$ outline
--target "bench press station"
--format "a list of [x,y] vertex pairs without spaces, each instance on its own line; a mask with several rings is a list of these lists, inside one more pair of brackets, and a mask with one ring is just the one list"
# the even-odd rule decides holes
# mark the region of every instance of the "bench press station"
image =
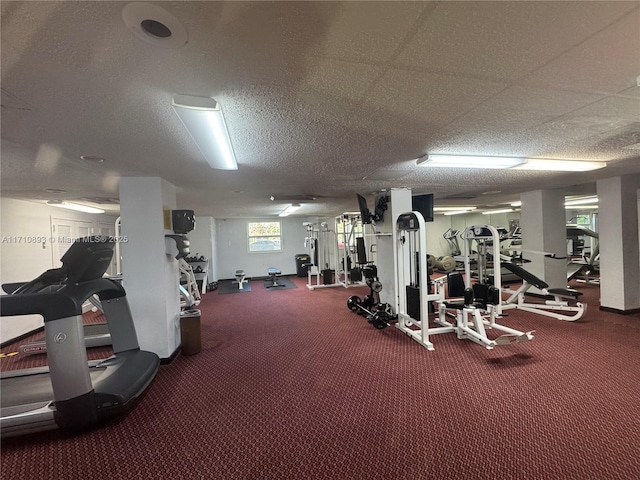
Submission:
[[284,287],[285,285],[277,282],[276,277],[276,276],[281,275],[281,271],[278,269],[273,267],[269,267],[271,268],[268,268],[268,275],[270,278],[271,284],[265,283],[265,288]]

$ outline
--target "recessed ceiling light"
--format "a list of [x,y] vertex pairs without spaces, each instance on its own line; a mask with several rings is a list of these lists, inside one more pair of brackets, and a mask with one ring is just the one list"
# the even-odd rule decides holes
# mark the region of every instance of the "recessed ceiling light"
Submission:
[[81,155],[80,158],[85,161],[97,163],[100,163],[104,162],[104,158],[102,157],[91,155]]

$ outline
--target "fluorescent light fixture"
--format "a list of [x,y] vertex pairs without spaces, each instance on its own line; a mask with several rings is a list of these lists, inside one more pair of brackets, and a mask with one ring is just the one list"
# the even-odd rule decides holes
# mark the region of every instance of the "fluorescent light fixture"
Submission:
[[565,205],[565,209],[568,210],[579,210],[594,209],[598,209],[598,205],[585,205],[573,206],[569,206]]
[[443,215],[447,216],[463,214],[468,213],[470,213],[474,211],[471,209],[467,209],[463,210],[447,211],[443,212]]
[[213,169],[232,170],[237,170],[237,164],[221,108],[219,103],[212,98],[183,95],[174,95],[172,102],[172,106],[208,163]]
[[475,205],[474,207],[460,206],[442,206],[440,207],[434,207],[434,212],[460,211],[462,210],[469,211],[474,210],[476,209]]
[[581,172],[594,170],[606,167],[608,165],[604,162],[600,162],[576,160],[562,160],[538,158],[530,158],[532,159],[527,159],[525,163],[514,168],[521,170],[534,170],[557,171]]
[[511,168],[524,163],[525,159],[521,158],[507,157],[477,156],[452,155],[436,154],[429,154],[421,157],[416,160],[416,165],[427,167],[464,168],[495,169],[502,169]]
[[56,201],[48,201],[47,204],[54,207],[63,208],[87,213],[98,214],[105,213],[105,211],[101,209],[84,205],[79,204],[62,202]]
[[297,194],[291,195],[276,195],[278,194],[270,196],[271,201],[279,201],[297,203],[302,202],[315,201],[316,197],[312,195]]
[[294,212],[298,210],[301,206],[300,204],[292,204],[289,206],[283,211],[279,214],[279,216],[284,217],[289,215]]
[[589,196],[591,197],[586,197],[575,199],[573,199],[565,201],[564,205],[566,206],[585,205],[596,203],[598,203],[598,197],[596,196]]
[[520,207],[522,206],[522,202],[520,201],[517,201],[510,203],[510,206],[513,207]]
[[481,212],[486,215],[494,214],[507,213],[512,212],[515,210],[511,208],[503,208],[505,209],[500,209],[487,211]]

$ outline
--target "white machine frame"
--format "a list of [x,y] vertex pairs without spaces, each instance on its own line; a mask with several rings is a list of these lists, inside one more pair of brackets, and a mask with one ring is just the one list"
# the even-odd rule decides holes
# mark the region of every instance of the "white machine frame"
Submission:
[[[534,284],[523,278],[523,284],[516,290],[505,288],[503,291],[511,294],[509,298],[503,301],[501,308],[504,310],[509,309],[517,309],[546,316],[565,321],[575,321],[581,318],[586,312],[587,305],[577,301],[578,294],[575,290],[558,288],[548,288],[547,284],[538,279]],[[553,300],[547,299],[542,303],[537,303],[527,302],[525,296],[527,292],[533,285],[540,290],[542,295],[546,297],[553,297]]]
[[[307,231],[307,236],[305,239],[305,243],[309,242],[309,255],[313,262],[316,257],[314,244],[314,240],[318,240],[318,250],[322,249],[322,257],[318,256],[318,265],[314,263],[310,265],[307,271],[307,289],[312,290],[320,288],[330,288],[344,286],[338,279],[339,274],[338,261],[339,254],[338,249],[337,236],[335,230],[330,229],[325,221],[318,224],[306,223]],[[324,265],[334,272],[332,283],[324,284],[321,281],[321,265]],[[330,245],[332,246],[333,252],[331,250]]]
[[348,262],[347,260],[350,256],[349,247],[351,240],[355,235],[356,225],[361,224],[363,235],[366,239],[365,230],[366,223],[363,225],[360,213],[346,212],[341,215],[335,217],[336,246],[338,253],[336,258],[340,257],[339,237],[339,225],[343,224],[343,230],[344,240],[341,257],[342,261],[338,260],[336,267],[336,283],[345,288],[367,286],[364,277],[358,281],[351,281],[347,269]]
[[[399,216],[396,226],[396,231],[398,239],[396,261],[396,290],[398,294],[398,321],[396,327],[429,350],[434,350],[434,346],[430,339],[430,335],[455,332],[458,338],[470,340],[483,346],[488,349],[492,349],[496,346],[533,340],[533,332],[523,332],[497,323],[502,307],[501,302],[482,304],[475,302],[453,302],[445,298],[444,277],[432,283],[436,288],[433,294],[428,293],[428,269],[426,241],[426,231],[424,219],[419,212],[409,212]],[[479,241],[479,248],[486,248],[488,238],[493,239],[494,258],[499,258],[499,236],[495,227],[483,225],[466,229],[463,237],[465,241],[465,287],[471,289],[470,253],[472,240]],[[411,283],[413,254],[419,252],[418,269],[420,292],[420,311],[423,319],[412,318],[407,312],[407,304],[405,287]],[[435,301],[439,307],[435,321],[439,326],[429,327],[428,302]],[[498,292],[502,289],[499,269],[494,278],[493,288]],[[488,329],[498,330],[504,333],[495,339],[490,339],[487,334]],[[480,279],[484,274],[484,260],[479,259]],[[455,323],[448,321],[448,317],[455,317]]]
[[178,261],[179,270],[181,279],[186,280],[183,285],[181,281],[179,287],[181,295],[181,308],[191,308],[200,304],[201,298],[200,290],[198,287],[195,275],[192,266],[181,257]]
[[[434,346],[430,339],[430,335],[455,332],[455,326],[448,324],[438,327],[429,327],[428,306],[430,301],[438,301],[442,299],[441,293],[428,294],[428,270],[425,221],[422,215],[418,211],[403,213],[396,222],[397,243],[396,248],[396,262],[394,262],[395,278],[395,286],[398,297],[398,304],[397,309],[398,321],[395,325],[398,329],[429,350],[434,350]],[[406,290],[406,286],[411,284],[412,271],[413,257],[415,250],[420,251],[418,267],[418,281],[420,288],[420,308],[421,316],[425,319],[415,319],[408,314]]]

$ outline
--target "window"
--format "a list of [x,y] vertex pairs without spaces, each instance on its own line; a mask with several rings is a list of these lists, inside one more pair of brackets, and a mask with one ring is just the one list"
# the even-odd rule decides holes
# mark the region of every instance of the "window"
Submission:
[[282,251],[281,234],[281,226],[280,222],[250,222],[248,225],[248,232],[249,252],[277,252]]
[[591,227],[591,222],[590,215],[588,214],[579,214],[575,217],[576,219],[576,224],[580,225],[584,225],[590,227]]

